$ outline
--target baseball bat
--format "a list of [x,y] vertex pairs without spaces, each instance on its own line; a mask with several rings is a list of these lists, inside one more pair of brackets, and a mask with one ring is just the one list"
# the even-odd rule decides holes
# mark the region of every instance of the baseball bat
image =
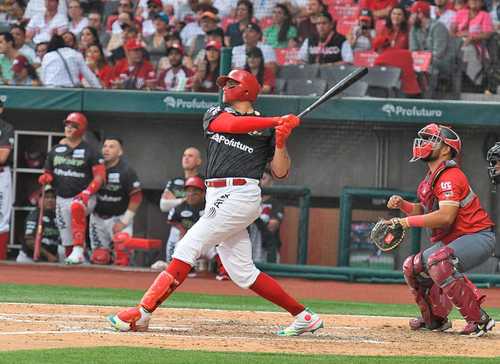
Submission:
[[41,203],[39,209],[39,214],[38,218],[35,238],[33,259],[34,261],[38,261],[40,257],[41,243],[41,242],[43,235],[43,226],[44,206],[45,190],[45,186],[43,186],[41,195],[40,199]]
[[328,100],[344,91],[354,83],[358,81],[368,73],[368,68],[364,67],[362,68],[358,68],[354,70],[341,80],[333,86],[313,103],[304,110],[300,114],[296,115],[300,118],[302,118],[309,113]]

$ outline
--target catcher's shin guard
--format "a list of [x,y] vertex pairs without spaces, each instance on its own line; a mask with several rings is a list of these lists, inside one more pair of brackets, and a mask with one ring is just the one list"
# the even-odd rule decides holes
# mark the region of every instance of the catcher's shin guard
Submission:
[[[424,271],[424,266],[422,260],[422,253],[410,256],[404,261],[403,268],[404,277],[406,282],[410,288],[410,292],[414,295],[416,303],[420,310],[423,318],[410,321],[410,327],[415,330],[424,327],[431,330],[439,329],[447,319],[447,317],[452,308],[452,304],[437,285],[429,278],[423,277]],[[416,323],[418,320],[418,326]]]
[[73,241],[73,245],[78,246],[84,246],[85,241],[86,229],[86,208],[82,202],[75,199],[71,204],[71,224]]
[[173,292],[178,285],[178,283],[170,273],[163,271],[157,277],[153,283],[144,295],[140,303],[141,306],[146,310],[151,313],[152,312],[167,299],[169,295]]
[[482,318],[480,305],[486,296],[481,296],[479,291],[470,280],[456,270],[453,251],[450,247],[445,246],[432,254],[428,260],[428,272],[433,281],[441,287],[446,295],[457,308],[466,321],[471,322],[481,322]]

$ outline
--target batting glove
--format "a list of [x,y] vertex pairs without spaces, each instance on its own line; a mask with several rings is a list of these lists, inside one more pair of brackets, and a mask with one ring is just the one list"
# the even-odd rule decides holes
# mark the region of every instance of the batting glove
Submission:
[[280,118],[282,122],[281,125],[287,125],[291,127],[291,129],[295,128],[300,125],[300,117],[299,119],[296,115],[290,114],[282,116]]
[[86,190],[84,190],[76,196],[75,195],[75,199],[79,200],[86,206],[88,206],[88,202],[90,198],[91,194],[90,191],[89,191],[85,189]]
[[43,174],[39,176],[38,181],[39,184],[43,186],[49,184],[51,184],[53,180],[53,176],[51,174],[47,173],[43,173]]
[[275,126],[276,136],[276,147],[280,149],[284,148],[287,140],[291,134],[292,130],[292,129],[289,125],[283,124],[276,127]]

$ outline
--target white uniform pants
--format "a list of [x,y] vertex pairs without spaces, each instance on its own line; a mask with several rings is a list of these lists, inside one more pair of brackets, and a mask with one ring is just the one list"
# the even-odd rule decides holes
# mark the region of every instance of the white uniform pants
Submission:
[[9,224],[11,215],[12,207],[12,182],[10,168],[8,167],[2,167],[4,168],[2,172],[0,172],[0,233],[3,233],[9,231]]
[[207,188],[205,213],[177,244],[173,257],[194,266],[200,255],[218,244],[217,251],[226,270],[234,283],[243,288],[248,288],[254,283],[260,272],[255,266],[252,260],[252,252],[251,243],[246,229],[260,214],[261,191],[258,185],[258,180],[248,179],[244,186],[230,186],[219,188]]
[[[74,198],[65,198],[58,196],[56,198],[56,224],[60,234],[61,240],[63,246],[72,246],[73,244],[72,228],[71,221],[71,204]],[[87,215],[92,212],[95,206],[96,202],[96,196],[91,196],[88,203],[86,210]]]
[[[107,219],[100,218],[95,212],[90,215],[89,232],[91,244],[91,249],[93,250],[100,247],[110,249],[113,236],[114,236],[113,227],[124,215],[114,216]],[[133,219],[128,226],[121,231],[122,232],[127,233],[131,236],[133,236]]]

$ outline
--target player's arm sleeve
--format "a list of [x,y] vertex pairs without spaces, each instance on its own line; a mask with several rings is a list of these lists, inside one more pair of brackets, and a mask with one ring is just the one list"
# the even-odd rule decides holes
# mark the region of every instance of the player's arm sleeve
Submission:
[[104,160],[101,154],[97,152],[90,155],[89,162],[91,166],[93,179],[92,180],[86,189],[91,195],[95,194],[106,182],[106,169],[104,164]]
[[206,134],[208,133],[219,132],[233,134],[245,134],[253,131],[260,130],[277,126],[281,122],[279,117],[237,116],[236,116],[228,112],[223,111],[216,107],[215,109],[207,111],[204,118],[204,122],[203,126]]

